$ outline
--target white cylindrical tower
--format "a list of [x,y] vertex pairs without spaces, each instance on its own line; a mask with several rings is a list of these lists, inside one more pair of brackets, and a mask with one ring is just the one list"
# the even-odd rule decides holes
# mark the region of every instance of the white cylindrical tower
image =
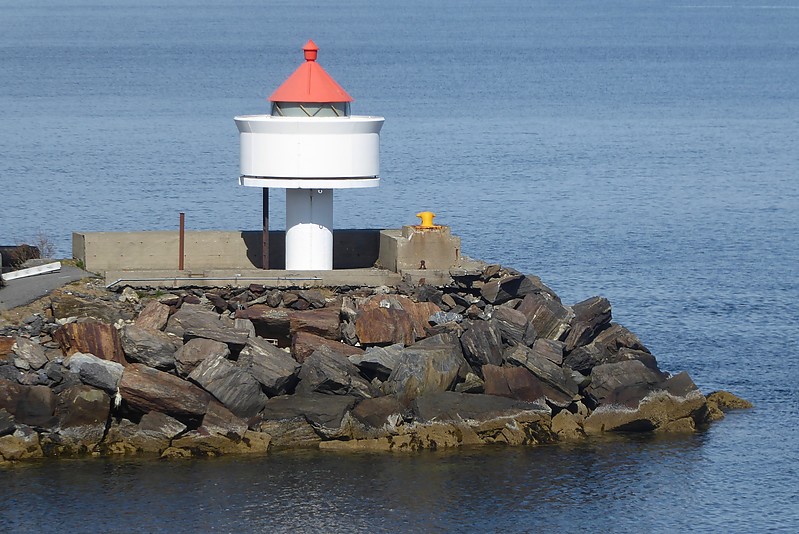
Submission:
[[236,116],[235,121],[240,132],[241,154],[241,185],[264,188],[264,268],[268,268],[268,187],[286,188],[286,270],[328,270],[333,268],[333,189],[375,187],[379,185],[379,133],[384,121],[383,117],[350,115],[350,104],[353,100],[316,62],[318,48],[311,40],[303,47],[305,62],[268,98],[272,103],[271,115]]

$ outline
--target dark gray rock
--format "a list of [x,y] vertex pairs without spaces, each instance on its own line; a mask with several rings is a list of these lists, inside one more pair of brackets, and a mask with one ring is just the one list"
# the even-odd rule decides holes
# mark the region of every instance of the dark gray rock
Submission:
[[220,321],[219,314],[200,305],[184,303],[174,314],[169,317],[165,331],[174,335],[179,338],[183,338],[186,329],[214,329]]
[[534,328],[539,337],[554,340],[563,340],[568,332],[574,315],[572,311],[546,293],[531,293],[524,297],[517,310],[523,313]]
[[352,417],[359,421],[368,427],[375,428],[381,428],[389,423],[389,417],[398,415],[402,418],[405,414],[406,410],[396,397],[390,396],[379,397],[362,400],[352,411]]
[[162,332],[133,325],[127,325],[119,332],[123,350],[127,359],[132,362],[141,363],[160,370],[170,370],[175,368],[175,353],[180,344],[180,340]]
[[481,295],[485,301],[491,304],[496,305],[504,303],[516,298],[524,298],[527,294],[545,293],[557,300],[557,296],[552,290],[542,283],[538,277],[530,275],[526,276],[520,274],[518,275],[506,276],[499,279],[492,280],[485,283],[481,290]]
[[185,378],[203,361],[209,358],[215,357],[230,358],[230,350],[227,344],[209,339],[199,338],[188,340],[181,348],[177,350],[174,357],[176,371],[178,375]]
[[198,365],[189,376],[189,380],[197,384],[210,393],[236,415],[245,419],[255,416],[263,407],[267,399],[261,388],[261,384],[245,369],[222,357],[217,356],[205,360]]
[[300,382],[297,388],[300,392],[310,393],[315,392],[337,395],[352,395],[357,397],[366,398],[373,396],[369,382],[360,376],[358,369],[344,354],[337,352],[326,346],[321,346],[312,353],[303,363],[299,373]]
[[470,394],[445,391],[425,395],[417,398],[412,405],[413,410],[420,422],[440,422],[470,420],[479,422],[502,417],[510,417],[525,412],[533,414],[546,415],[551,413],[550,408],[541,402],[529,402],[490,395]]
[[247,344],[240,354],[237,365],[247,370],[262,386],[267,395],[272,396],[281,395],[292,392],[298,380],[297,375],[301,365],[288,353],[262,338],[255,337],[248,340]]
[[[508,306],[498,306],[494,308],[491,321],[495,323],[500,331],[503,342],[508,345],[523,344],[528,324],[527,318],[523,313]],[[533,340],[535,337],[535,331],[533,330],[532,334]]]
[[399,363],[402,352],[404,348],[402,344],[398,343],[387,347],[369,347],[365,352],[351,355],[347,358],[354,364],[367,376],[377,377],[382,381],[386,380]]
[[3,408],[0,408],[0,437],[11,434],[13,434],[16,429],[16,424],[13,415]]
[[385,391],[396,395],[402,400],[411,400],[424,394],[439,391],[443,391],[453,388],[459,376],[463,378],[471,370],[463,356],[459,340],[454,335],[441,334],[420,341],[413,345],[406,348],[402,353],[399,363],[384,384]]
[[460,339],[464,355],[468,362],[478,367],[487,364],[500,365],[502,362],[502,343],[501,334],[498,326],[495,322],[487,321],[477,320],[472,322],[471,326],[464,332]]
[[117,391],[123,372],[124,368],[120,363],[100,359],[90,354],[76,353],[69,357],[65,362],[70,371],[78,376],[82,383],[101,389],[111,395],[115,395]]
[[595,400],[597,405],[608,404],[636,405],[644,397],[663,381],[664,376],[646,367],[640,360],[630,360],[621,362],[598,365],[591,370],[591,383],[585,388],[585,393]]
[[592,342],[584,346],[577,347],[565,357],[563,364],[584,373],[590,373],[591,369],[597,365],[633,359],[638,359],[644,362],[648,367],[657,370],[657,363],[654,357],[635,335],[623,326],[613,323],[610,327],[600,332]]
[[296,419],[303,419],[315,426],[331,429],[338,429],[346,412],[353,408],[357,400],[355,396],[341,395],[328,395],[320,393],[298,393],[294,395],[274,397],[268,400],[261,414],[263,420],[285,421]]
[[237,417],[223,405],[218,402],[212,400],[208,407],[208,410],[203,419],[201,429],[212,435],[220,435],[237,442],[241,440],[248,428],[247,422],[241,418]]
[[601,331],[609,326],[612,318],[611,306],[608,300],[603,297],[593,297],[576,304],[572,308],[575,316],[572,322],[571,329],[565,340],[566,344],[566,350],[570,351],[577,347],[586,345],[592,341]]
[[55,414],[58,418],[60,429],[89,426],[95,429],[89,433],[94,444],[99,441],[97,433],[101,438],[110,414],[111,406],[111,397],[104,391],[83,384],[70,387],[58,394]]
[[503,355],[504,360],[510,363],[525,367],[541,380],[545,383],[569,396],[575,396],[578,392],[578,387],[571,375],[571,372],[560,367],[542,355],[527,347],[517,345],[506,350]]
[[[153,437],[162,438],[166,440],[170,440],[185,431],[188,428],[178,420],[160,412],[151,411],[143,415],[138,426],[141,431]],[[206,417],[203,418],[204,422],[208,414],[206,412]],[[214,405],[219,403],[212,402]]]
[[545,398],[544,391],[540,381],[529,371],[523,367],[500,367],[493,365],[485,365],[482,369],[485,381],[484,392],[488,395],[493,395],[532,402]]
[[50,388],[41,385],[27,386],[0,379],[0,409],[4,409],[13,415],[17,423],[37,427],[48,428],[53,426],[57,422],[53,415],[56,401],[55,395]]

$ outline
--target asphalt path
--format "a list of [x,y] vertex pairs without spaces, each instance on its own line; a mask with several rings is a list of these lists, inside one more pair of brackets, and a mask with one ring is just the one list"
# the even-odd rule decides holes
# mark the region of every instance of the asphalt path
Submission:
[[5,287],[0,288],[0,310],[7,310],[28,304],[48,294],[52,291],[69,283],[91,276],[92,274],[76,267],[62,264],[60,271],[52,273],[43,274],[7,281]]

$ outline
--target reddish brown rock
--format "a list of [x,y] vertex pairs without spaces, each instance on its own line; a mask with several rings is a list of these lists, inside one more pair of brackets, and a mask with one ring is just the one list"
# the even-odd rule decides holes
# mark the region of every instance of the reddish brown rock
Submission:
[[358,338],[363,345],[388,345],[398,343],[409,345],[415,341],[415,329],[414,324],[409,314],[403,310],[391,308],[375,308],[361,311],[356,318],[355,327]]
[[11,354],[12,348],[15,342],[15,337],[10,337],[0,336],[0,358],[3,358]]
[[200,388],[171,374],[153,369],[142,364],[131,364],[125,370],[119,385],[119,391],[124,401],[133,408],[143,412],[157,411],[171,416],[182,421],[201,418],[206,412],[211,396]]
[[326,346],[346,356],[356,355],[360,355],[364,352],[362,349],[345,344],[338,341],[330,340],[308,332],[300,331],[292,335],[291,354],[297,362],[302,363],[313,351],[322,346]]
[[426,336],[426,331],[430,324],[428,320],[430,316],[438,312],[442,311],[440,307],[434,303],[429,301],[421,302],[415,302],[406,296],[400,295],[375,295],[369,299],[361,306],[361,310],[385,308],[387,303],[389,308],[404,310],[409,316],[414,326],[415,335],[415,339],[420,339]]
[[128,364],[125,360],[120,338],[116,329],[108,324],[96,322],[67,323],[54,332],[53,337],[59,345],[65,356],[71,355],[77,352],[89,353],[105,360],[114,361],[123,365]]
[[336,340],[340,340],[339,314],[339,309],[331,307],[302,311],[293,311],[289,312],[290,333],[303,332],[314,334],[327,339]]
[[151,300],[142,310],[135,322],[136,326],[143,328],[155,330],[163,330],[167,323],[169,317],[170,307],[155,300]]

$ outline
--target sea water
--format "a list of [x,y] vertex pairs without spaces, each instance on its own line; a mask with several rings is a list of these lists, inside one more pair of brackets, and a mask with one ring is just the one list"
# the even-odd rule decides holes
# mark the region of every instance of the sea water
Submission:
[[[0,1],[0,245],[44,237],[68,257],[72,231],[177,229],[179,212],[185,212],[188,229],[259,229],[261,192],[238,186],[238,135],[232,116],[268,112],[267,96],[302,62],[300,47],[310,38],[320,46],[319,62],[355,99],[353,113],[386,116],[381,138],[381,187],[335,194],[335,227],[394,227],[414,223],[417,211],[430,210],[462,238],[464,253],[539,275],[569,304],[597,294],[610,298],[615,319],[637,333],[667,371],[687,370],[704,393],[725,388],[755,402],[756,409],[732,414],[706,432],[687,437],[606,439],[576,445],[399,455],[275,454],[265,458],[178,462],[93,460],[53,462],[0,471],[0,530],[17,531],[477,531],[794,531],[799,525],[799,456],[795,423],[799,410],[799,267],[799,2],[791,0],[701,2],[638,0],[595,2],[428,1],[112,2]],[[279,228],[284,216],[281,193],[272,191],[273,220]]]

